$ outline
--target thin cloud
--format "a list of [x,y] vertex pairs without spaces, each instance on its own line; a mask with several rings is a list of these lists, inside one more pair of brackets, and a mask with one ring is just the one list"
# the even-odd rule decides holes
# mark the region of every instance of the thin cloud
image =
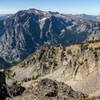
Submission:
[[0,9],[0,14],[11,14],[16,12],[16,10],[6,9]]

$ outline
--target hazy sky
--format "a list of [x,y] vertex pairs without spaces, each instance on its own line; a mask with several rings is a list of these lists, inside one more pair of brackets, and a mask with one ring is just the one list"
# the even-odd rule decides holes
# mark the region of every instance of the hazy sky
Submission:
[[100,15],[100,0],[0,0],[0,13],[14,13],[19,10],[33,8],[40,9],[46,11],[58,11],[62,13],[71,14],[71,13],[74,14],[80,14],[84,13],[89,14]]

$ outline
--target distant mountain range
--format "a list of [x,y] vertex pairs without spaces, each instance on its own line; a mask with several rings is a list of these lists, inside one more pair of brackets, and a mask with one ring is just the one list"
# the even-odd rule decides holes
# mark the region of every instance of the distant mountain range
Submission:
[[0,20],[1,20],[5,19],[11,15],[12,14],[0,14]]
[[44,44],[47,43],[54,45],[57,44],[67,45],[66,46],[74,43],[78,43],[90,40],[99,40],[100,38],[100,21],[98,17],[82,14],[84,15],[73,15],[61,14],[57,12],[45,12],[40,10],[34,9],[30,9],[28,10],[24,10],[20,11],[15,14],[11,15],[1,18],[0,23],[0,56],[4,58],[7,61],[11,63],[15,63],[20,61],[25,58],[32,53],[38,48]]
[[98,17],[96,15],[92,15],[82,14],[78,14],[74,16],[76,16],[76,17],[88,19],[94,18]]

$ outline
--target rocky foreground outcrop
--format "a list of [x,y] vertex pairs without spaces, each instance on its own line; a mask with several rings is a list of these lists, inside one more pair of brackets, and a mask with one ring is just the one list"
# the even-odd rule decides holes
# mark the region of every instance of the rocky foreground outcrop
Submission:
[[5,74],[4,70],[0,70],[0,100],[3,100],[8,96],[7,87],[5,79]]
[[49,79],[45,79],[41,80],[38,84],[39,85],[36,85],[33,89],[33,91],[34,97],[38,98],[35,100],[79,100],[77,99],[82,100],[89,100],[87,99],[88,97],[88,96],[84,94],[77,92],[75,92],[72,88],[65,84],[61,82],[54,81]]
[[88,97],[88,95],[78,92],[76,92],[70,87],[62,82],[58,82],[50,79],[43,79],[39,81],[36,81],[38,82],[34,85],[33,83],[33,86],[30,86],[27,88],[26,89],[20,85],[14,84],[11,86],[7,86],[5,79],[5,74],[4,70],[0,70],[0,100],[91,100]]
[[11,98],[15,96],[21,95],[25,89],[25,88],[20,85],[16,84],[11,85],[13,86],[8,86],[6,83],[5,71],[4,70],[0,70],[0,100],[6,100],[6,98]]
[[37,85],[34,86],[29,88],[20,96],[15,97],[8,99],[11,100],[91,100],[87,97],[89,96],[79,92],[75,92],[72,88],[65,84],[61,82],[54,81],[49,79],[44,79],[40,80],[37,84]]

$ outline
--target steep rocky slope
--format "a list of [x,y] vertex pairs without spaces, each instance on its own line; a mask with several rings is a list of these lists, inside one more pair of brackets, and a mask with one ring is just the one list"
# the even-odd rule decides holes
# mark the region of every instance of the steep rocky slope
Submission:
[[64,82],[70,85],[74,89],[80,91],[84,93],[89,94],[95,93],[95,92],[100,90],[100,65],[99,67],[100,59],[100,42],[98,41],[94,42],[93,41],[84,43],[80,44],[77,44],[66,47],[59,45],[55,46],[45,45],[39,49],[22,62],[10,69],[8,76],[10,76],[9,81],[14,80],[25,82],[42,78],[51,78],[51,79]]
[[73,43],[82,42],[88,40],[98,40],[100,36],[99,37],[100,32],[98,31],[94,35],[94,32],[97,28],[99,31],[100,27],[100,21],[95,18],[91,19],[87,18],[79,17],[72,15],[66,15],[55,12],[46,12],[34,9],[30,9],[28,10],[24,10],[20,11],[15,14],[11,15],[8,17],[4,19],[0,20],[0,56],[2,56],[5,60],[10,62],[11,63],[15,63],[20,61],[25,58],[30,54],[34,52],[35,50],[46,42],[48,42],[51,44],[59,44],[68,45]]
[[8,72],[10,75],[9,74],[10,78],[12,75],[13,77],[14,78],[19,81],[24,81],[24,80],[28,81],[26,80],[37,79],[38,77],[45,76],[43,75],[50,73],[51,71],[51,73],[58,68],[61,67],[63,58],[61,58],[61,54],[63,57],[63,49],[64,49],[63,47],[58,45],[59,46],[51,46],[47,44],[45,45],[40,47],[40,49],[39,49],[34,53],[28,57],[23,61],[17,65],[12,67]]

